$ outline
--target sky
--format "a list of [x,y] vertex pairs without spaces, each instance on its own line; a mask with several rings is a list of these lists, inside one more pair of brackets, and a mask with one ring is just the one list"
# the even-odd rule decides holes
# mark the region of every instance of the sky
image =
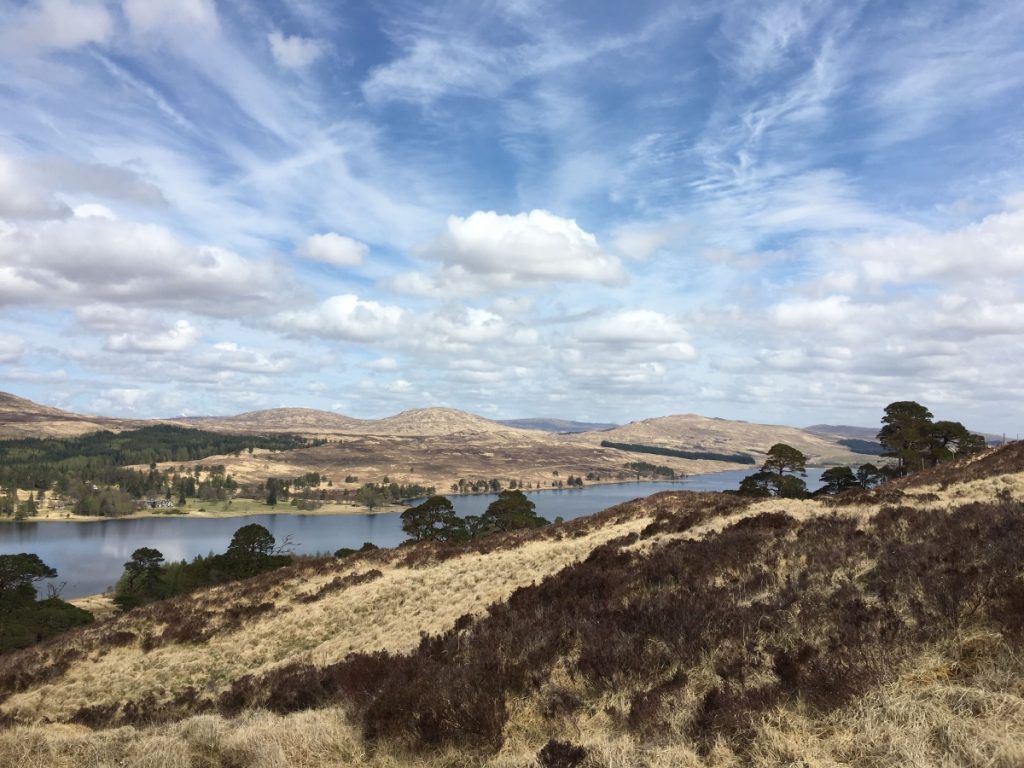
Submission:
[[887,403],[911,399],[978,430],[1024,434],[1024,5],[1016,0],[647,2],[202,0],[0,0],[0,390],[76,411],[143,417],[229,413],[298,405],[373,418],[416,407],[449,406],[496,418],[539,416],[620,422],[680,412],[801,426],[820,422],[877,425]]

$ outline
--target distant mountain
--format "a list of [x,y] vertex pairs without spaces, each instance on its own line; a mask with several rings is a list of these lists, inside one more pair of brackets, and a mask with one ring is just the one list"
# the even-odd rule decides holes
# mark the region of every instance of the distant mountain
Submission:
[[515,428],[558,433],[579,433],[612,429],[620,425],[613,423],[598,423],[567,420],[554,418],[536,417],[530,418],[503,420],[498,420],[498,423]]
[[803,428],[807,431],[817,434],[873,441],[877,441],[878,427],[863,427],[844,425],[817,424]]
[[437,436],[459,434],[481,434],[514,432],[512,427],[455,409],[443,408],[426,408],[409,410],[382,419],[360,419],[332,412],[303,408],[276,408],[245,413],[229,417],[189,417],[178,420],[189,425],[217,431],[250,432],[284,432],[308,435],[373,435],[391,437]]

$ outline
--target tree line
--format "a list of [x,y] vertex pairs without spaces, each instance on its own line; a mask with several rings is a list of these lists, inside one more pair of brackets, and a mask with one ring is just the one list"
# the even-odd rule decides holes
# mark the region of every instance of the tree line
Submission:
[[878,439],[882,448],[881,457],[895,460],[879,467],[867,462],[855,470],[848,466],[833,467],[823,471],[822,478],[825,484],[813,494],[809,494],[802,476],[806,476],[807,457],[795,447],[780,443],[771,446],[760,470],[741,481],[738,494],[765,497],[804,498],[810,495],[831,495],[854,489],[870,489],[887,479],[899,477],[955,459],[973,455],[985,449],[986,445],[983,436],[972,433],[960,422],[946,421],[933,422],[933,415],[927,408],[914,401],[897,401],[885,407]]

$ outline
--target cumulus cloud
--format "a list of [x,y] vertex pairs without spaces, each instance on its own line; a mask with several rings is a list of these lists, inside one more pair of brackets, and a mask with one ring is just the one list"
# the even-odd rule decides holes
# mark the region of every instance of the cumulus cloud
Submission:
[[0,32],[0,51],[17,51],[34,48],[45,49],[72,49],[90,43],[104,43],[111,37],[112,21],[109,13],[103,3],[78,0],[40,0],[24,6],[21,10],[2,19],[4,31]]
[[296,253],[304,258],[329,264],[340,267],[349,267],[361,265],[370,250],[367,245],[354,239],[329,232],[329,233],[312,235],[304,240],[296,249]]
[[189,362],[199,367],[219,371],[232,371],[246,373],[273,374],[281,373],[291,368],[292,356],[282,354],[272,354],[240,345],[234,342],[220,342],[190,358]]
[[440,272],[435,274],[409,273],[397,276],[391,285],[398,290],[419,295],[441,295],[449,292],[474,293],[496,288],[570,281],[593,282],[608,285],[622,285],[626,278],[619,260],[601,249],[595,236],[582,229],[575,220],[560,217],[548,211],[540,209],[514,215],[478,211],[465,218],[449,216],[446,232],[423,250],[423,255],[442,264]]
[[404,314],[400,307],[380,304],[374,301],[363,300],[352,293],[330,297],[310,310],[287,311],[279,313],[273,319],[274,326],[289,333],[303,333],[328,338],[359,342],[371,342],[395,336],[400,332]]
[[0,364],[8,364],[16,362],[20,359],[26,348],[23,340],[14,336],[4,334],[0,334]]
[[198,340],[200,335],[198,329],[186,320],[179,320],[174,326],[159,333],[129,332],[113,335],[107,339],[106,349],[117,352],[146,353],[160,353],[178,352],[191,348]]
[[575,334],[576,341],[585,345],[596,345],[627,354],[631,352],[642,354],[652,359],[686,361],[696,358],[696,351],[688,341],[688,332],[677,320],[656,311],[641,309],[621,311],[609,316],[596,319],[583,324]]
[[846,289],[949,279],[975,279],[980,276],[1024,276],[1024,204],[1012,209],[988,216],[981,221],[947,233],[932,233],[875,239],[864,239],[848,243],[840,250],[839,259],[846,267],[826,275],[826,284]]
[[321,42],[317,40],[300,36],[287,36],[276,30],[267,35],[273,57],[280,66],[290,69],[304,69],[313,63],[325,53]]
[[270,263],[255,262],[220,247],[184,244],[163,227],[91,217],[0,227],[0,304],[43,303],[60,305],[105,303],[134,306],[186,308],[203,315],[230,316],[246,310],[264,309],[289,289],[289,277]]
[[[73,211],[63,196],[80,195],[125,201],[140,205],[161,207],[168,203],[160,190],[129,168],[95,163],[84,163],[60,157],[38,158],[26,158],[0,153],[0,218],[17,219],[43,219],[68,217]],[[80,207],[95,216],[101,206],[91,201]]]

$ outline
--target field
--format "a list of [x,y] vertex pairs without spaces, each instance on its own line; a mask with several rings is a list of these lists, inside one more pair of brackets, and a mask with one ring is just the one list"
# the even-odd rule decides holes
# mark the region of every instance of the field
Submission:
[[32,766],[128,765],[217,766],[554,766],[913,765],[1016,766],[1024,762],[1024,508],[1024,445],[1012,444],[967,462],[831,501],[748,500],[716,494],[664,493],[558,526],[490,537],[459,546],[426,544],[313,562],[139,609],[0,659],[0,764]]

